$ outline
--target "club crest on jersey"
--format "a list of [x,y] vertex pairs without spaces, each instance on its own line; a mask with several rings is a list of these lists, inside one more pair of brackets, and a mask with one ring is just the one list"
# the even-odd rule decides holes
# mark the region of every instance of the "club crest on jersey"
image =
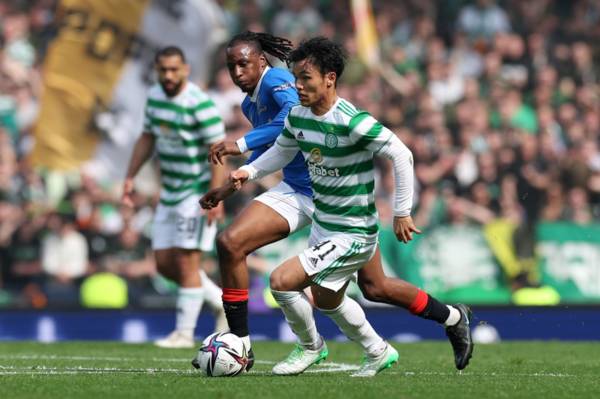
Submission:
[[332,133],[327,133],[325,137],[325,143],[326,147],[331,148],[336,148],[338,144],[338,139],[336,135]]

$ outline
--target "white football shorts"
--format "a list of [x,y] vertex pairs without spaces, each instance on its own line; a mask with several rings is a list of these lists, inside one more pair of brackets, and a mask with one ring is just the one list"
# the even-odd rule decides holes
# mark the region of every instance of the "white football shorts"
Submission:
[[311,217],[314,211],[314,205],[311,197],[298,193],[286,183],[282,181],[277,185],[254,199],[259,201],[270,207],[287,220],[290,228],[290,234],[312,223]]
[[197,249],[203,251],[210,251],[213,249],[217,231],[217,222],[208,225],[206,217],[198,202],[200,197],[196,195],[192,195],[180,203],[174,206],[166,206],[159,203],[155,211],[152,229],[152,250],[158,250],[172,248]]
[[349,281],[356,281],[358,272],[375,254],[377,247],[377,240],[366,242],[350,234],[325,232],[316,225],[313,225],[308,243],[309,247],[298,256],[305,271],[315,284],[337,292]]

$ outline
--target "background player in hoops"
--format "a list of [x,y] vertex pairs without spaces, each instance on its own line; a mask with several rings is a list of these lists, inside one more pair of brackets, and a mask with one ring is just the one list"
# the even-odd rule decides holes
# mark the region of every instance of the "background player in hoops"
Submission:
[[[223,302],[231,331],[244,339],[246,345],[250,345],[247,320],[248,276],[246,265],[246,255],[269,243],[280,240],[311,222],[312,211],[305,212],[313,207],[308,172],[302,156],[298,154],[283,170],[284,178],[282,183],[257,198],[252,202],[218,238],[217,245],[223,288]],[[265,57],[265,52],[285,61],[292,44],[285,39],[261,33],[245,32],[234,37],[227,46],[228,65],[232,79],[248,95],[242,105],[243,111],[255,128],[237,142],[223,141],[212,146],[209,158],[221,164],[223,156],[240,154],[250,150],[255,150],[250,159],[254,160],[273,143],[283,128],[283,121],[290,108],[298,102],[297,93],[293,87],[294,77],[288,72],[278,68],[271,68]],[[359,272],[359,285],[367,299],[400,306],[423,318],[434,320],[447,326],[454,325],[462,318],[457,308],[442,304],[418,288],[402,280],[385,276],[381,265],[379,251]],[[462,370],[468,363],[470,340],[470,333],[467,327],[464,339],[453,333],[459,328],[446,329],[454,350],[456,367]],[[234,191],[230,185],[207,193],[203,206],[209,208]],[[463,319],[460,327],[466,323]]]
[[166,47],[157,53],[155,60],[159,83],[150,88],[145,111],[144,131],[136,142],[124,182],[122,202],[126,205],[132,206],[133,179],[141,167],[156,151],[160,162],[162,188],[153,223],[152,244],[158,270],[165,277],[179,284],[175,330],[168,336],[155,342],[157,346],[172,348],[188,348],[194,346],[194,329],[204,300],[217,312],[217,330],[227,329],[223,314],[220,289],[204,274],[200,275],[201,251],[211,251],[217,231],[217,220],[223,217],[223,207],[218,207],[206,212],[206,216],[201,216],[198,200],[208,189],[222,184],[224,177],[223,167],[212,164],[208,167],[206,160],[209,146],[224,137],[224,125],[214,104],[200,88],[188,80],[189,70],[182,50],[176,47]]

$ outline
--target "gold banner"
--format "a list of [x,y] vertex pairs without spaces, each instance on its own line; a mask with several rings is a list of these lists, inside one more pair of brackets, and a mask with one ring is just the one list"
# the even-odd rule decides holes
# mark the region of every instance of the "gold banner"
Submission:
[[92,157],[100,136],[95,132],[93,120],[97,111],[109,104],[125,63],[140,44],[138,33],[146,7],[151,0],[62,0],[58,9],[59,33],[49,48],[43,71],[43,90],[40,113],[34,131],[36,143],[31,156],[34,165],[56,170],[72,170]]

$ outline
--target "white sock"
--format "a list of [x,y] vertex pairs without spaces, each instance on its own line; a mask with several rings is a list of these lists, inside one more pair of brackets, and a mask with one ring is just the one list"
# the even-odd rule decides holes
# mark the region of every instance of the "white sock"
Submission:
[[222,292],[221,288],[216,285],[207,275],[204,270],[200,270],[200,274],[202,283],[202,287],[204,288],[204,299],[206,303],[213,311],[217,312],[223,310],[222,296]]
[[197,320],[203,304],[204,298],[204,291],[203,287],[193,287],[191,288],[179,288],[176,305],[177,312],[176,321],[176,329],[184,333],[193,335],[194,330],[196,326]]
[[333,320],[334,322],[348,338],[360,344],[368,355],[373,356],[377,356],[384,352],[387,345],[383,338],[378,335],[367,320],[364,312],[358,303],[349,297],[345,296],[342,302],[337,308],[329,310],[327,309],[319,309],[325,314]]
[[448,317],[444,323],[444,326],[448,327],[449,326],[453,326],[457,324],[460,320],[461,319],[461,315],[460,311],[456,308],[452,306],[448,305],[446,305],[449,309],[450,312]]
[[290,327],[298,338],[301,345],[315,350],[321,342],[321,338],[317,331],[313,314],[313,310],[311,305],[306,296],[302,293],[294,291],[285,292],[281,291],[271,290],[274,298],[280,306]]

